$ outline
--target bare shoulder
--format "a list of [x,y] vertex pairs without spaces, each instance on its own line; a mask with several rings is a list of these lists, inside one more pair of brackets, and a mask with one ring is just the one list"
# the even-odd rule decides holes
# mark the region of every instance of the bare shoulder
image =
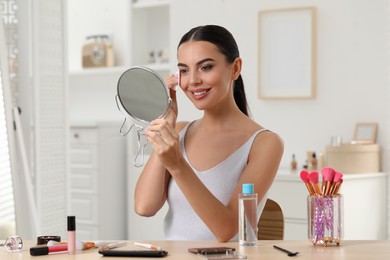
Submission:
[[270,131],[263,131],[258,133],[253,143],[250,151],[248,160],[247,165],[243,174],[243,179],[244,177],[246,182],[248,180],[253,182],[257,187],[257,193],[263,196],[269,188],[270,188],[279,168],[281,160],[283,155],[284,149],[284,143],[281,137],[277,133]]
[[266,156],[266,157],[270,156],[274,156],[276,160],[280,160],[284,150],[284,142],[282,138],[276,133],[271,131],[261,131],[256,137],[253,143],[250,155],[250,157]]

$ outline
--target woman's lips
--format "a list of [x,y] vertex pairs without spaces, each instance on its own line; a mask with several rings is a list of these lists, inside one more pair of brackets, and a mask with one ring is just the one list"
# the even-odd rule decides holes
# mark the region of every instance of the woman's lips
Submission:
[[210,89],[198,89],[200,90],[192,91],[191,92],[192,94],[195,99],[201,99],[205,97],[205,95],[206,97]]

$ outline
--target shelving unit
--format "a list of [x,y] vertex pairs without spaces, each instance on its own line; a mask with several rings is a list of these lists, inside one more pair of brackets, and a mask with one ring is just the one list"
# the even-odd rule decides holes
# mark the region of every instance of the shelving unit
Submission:
[[131,52],[131,59],[132,65],[143,65],[162,73],[170,71],[169,51],[170,41],[170,1],[166,0],[139,0],[132,3],[131,38],[132,45]]
[[[129,51],[119,55],[124,55],[129,58],[126,64],[122,63],[114,67],[100,68],[90,68],[75,70],[71,70],[68,74],[72,76],[106,74],[116,74],[119,72],[123,72],[127,69],[133,66],[145,66],[154,70],[162,74],[165,74],[170,71],[170,62],[169,58],[170,42],[170,10],[171,0],[137,0],[129,3],[127,7],[130,11],[128,23],[123,26],[127,27],[128,37],[123,37],[129,39],[129,43],[121,43],[118,45],[128,44]],[[153,57],[149,54],[153,51]],[[107,13],[113,13],[107,10]],[[163,53],[163,57],[159,56]]]
[[133,2],[133,9],[138,9],[154,7],[167,6],[169,6],[171,1],[167,0],[136,0],[134,1]]
[[106,74],[120,74],[127,70],[130,67],[128,66],[115,66],[117,67],[112,67],[106,68],[102,67],[98,68],[90,68],[79,70],[70,71],[69,74],[71,76],[89,76],[87,75],[93,76],[97,74],[101,74],[99,75]]

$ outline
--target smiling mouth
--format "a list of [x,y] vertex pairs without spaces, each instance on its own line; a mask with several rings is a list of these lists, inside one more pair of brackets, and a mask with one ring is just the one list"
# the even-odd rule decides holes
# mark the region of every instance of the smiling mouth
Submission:
[[206,90],[196,92],[192,92],[193,95],[196,96],[200,96],[206,94],[208,92],[209,92],[210,89]]

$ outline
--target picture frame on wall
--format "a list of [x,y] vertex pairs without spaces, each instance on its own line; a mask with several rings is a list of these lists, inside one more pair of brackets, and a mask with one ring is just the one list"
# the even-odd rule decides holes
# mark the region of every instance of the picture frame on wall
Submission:
[[352,142],[352,144],[375,144],[376,142],[378,124],[376,123],[357,123],[355,128],[354,135]]
[[269,99],[314,98],[316,95],[316,11],[315,7],[300,7],[295,8],[268,10],[259,11],[258,16],[258,95],[260,99]]

